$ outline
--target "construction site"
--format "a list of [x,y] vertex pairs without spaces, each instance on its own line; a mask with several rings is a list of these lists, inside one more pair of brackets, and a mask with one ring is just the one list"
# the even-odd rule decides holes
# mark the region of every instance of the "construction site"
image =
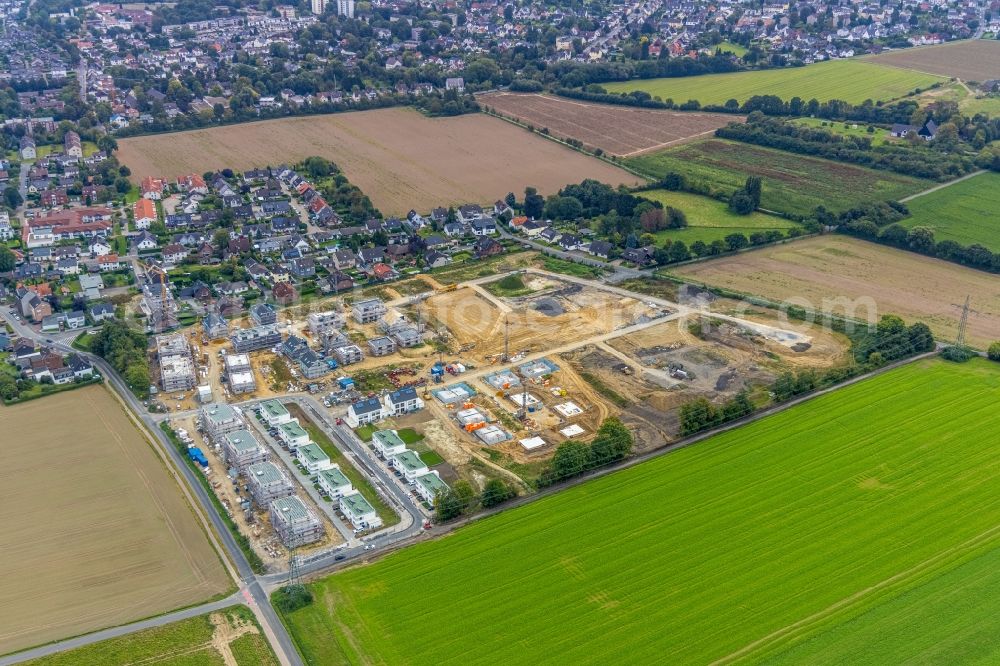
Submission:
[[[499,275],[486,276],[409,295],[386,293],[330,299],[310,307],[296,306],[228,322],[214,322],[223,330],[212,338],[208,325],[187,329],[195,388],[171,394],[162,401],[170,409],[194,409],[210,399],[238,402],[310,391],[333,409],[408,386],[416,388],[427,408],[418,413],[389,418],[389,426],[413,427],[423,438],[421,445],[445,460],[437,470],[447,482],[463,477],[479,485],[494,474],[529,476],[543,465],[562,441],[589,440],[606,417],[619,415],[634,433],[637,451],[655,448],[678,437],[677,408],[697,396],[720,402],[745,389],[758,394],[783,370],[798,367],[826,367],[846,361],[848,342],[844,337],[815,328],[791,327],[766,310],[726,312],[735,305],[722,301],[684,305],[585,279],[530,268]],[[259,345],[242,333],[256,330],[266,334]],[[162,349],[177,351],[183,345],[172,339]]]

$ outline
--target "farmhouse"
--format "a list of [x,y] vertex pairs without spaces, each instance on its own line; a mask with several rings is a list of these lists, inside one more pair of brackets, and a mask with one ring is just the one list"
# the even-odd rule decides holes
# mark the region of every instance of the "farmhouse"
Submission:
[[378,516],[375,510],[369,502],[359,493],[351,493],[343,495],[340,499],[339,508],[343,514],[356,530],[374,529],[382,526],[382,520]]
[[288,410],[277,400],[272,399],[260,403],[259,412],[269,427],[276,427],[291,421],[291,416]]
[[440,478],[439,474],[435,471],[432,471],[416,477],[414,491],[427,503],[433,505],[438,494],[448,491],[448,486]]
[[323,537],[324,531],[321,522],[311,510],[307,508],[299,498],[294,495],[277,499],[270,503],[270,521],[278,537],[285,546],[291,548],[315,542]]
[[222,447],[227,464],[241,471],[253,464],[266,461],[268,457],[267,451],[259,442],[252,433],[245,429],[239,429],[225,434],[222,443]]
[[322,470],[318,474],[318,482],[320,486],[327,495],[334,499],[338,499],[355,491],[350,481],[335,464],[330,467]]
[[406,446],[395,430],[380,430],[372,433],[372,445],[375,451],[384,459],[388,459],[406,450]]

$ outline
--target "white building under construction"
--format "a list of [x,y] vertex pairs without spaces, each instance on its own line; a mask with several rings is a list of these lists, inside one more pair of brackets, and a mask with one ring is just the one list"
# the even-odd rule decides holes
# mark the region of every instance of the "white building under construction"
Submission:
[[245,429],[242,429],[227,433],[223,436],[222,447],[227,464],[242,472],[246,468],[253,464],[266,461],[268,457],[267,451],[260,443],[252,433]]
[[316,542],[323,537],[324,531],[321,521],[298,497],[292,495],[272,501],[270,505],[270,520],[277,536],[286,547],[292,548]]
[[260,462],[247,467],[244,473],[251,495],[259,507],[268,507],[273,500],[292,495],[294,491],[292,483],[279,467],[270,462]]
[[196,371],[189,343],[183,334],[161,335],[156,337],[157,356],[160,373],[160,381],[162,388],[166,393],[192,389],[196,384]]

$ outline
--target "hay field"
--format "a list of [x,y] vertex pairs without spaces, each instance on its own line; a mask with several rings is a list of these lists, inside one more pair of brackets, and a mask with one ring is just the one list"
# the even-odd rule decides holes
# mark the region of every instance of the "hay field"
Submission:
[[[855,620],[864,626],[877,610],[1000,545],[1000,505],[995,490],[1000,478],[994,435],[1000,432],[1000,366],[979,358],[961,366],[938,360],[922,361],[839,390],[697,444],[475,522],[444,538],[421,543],[311,584],[316,602],[285,617],[307,663],[471,664],[596,663],[660,664],[758,663]],[[933,644],[902,645],[890,625],[869,634],[878,645],[854,659],[836,659],[836,652],[817,650],[791,664],[996,663],[998,618],[975,590],[963,589],[940,617],[909,609],[922,624],[940,621],[986,643],[952,639],[953,652],[935,655]],[[959,410],[970,418],[948,418]]]
[[788,301],[822,309],[827,302],[836,315],[852,309],[855,317],[862,319],[883,314],[896,314],[911,322],[917,320],[926,322],[939,339],[953,341],[957,334],[960,312],[953,304],[962,304],[968,294],[972,296],[972,306],[981,314],[969,316],[968,335],[970,344],[983,348],[1000,337],[1000,283],[996,276],[952,263],[844,236],[832,235],[812,238],[683,267],[671,272],[685,279],[781,301]]
[[105,386],[94,386],[0,409],[0,431],[3,435],[0,481],[4,499],[0,503],[0,542],[4,580],[0,588],[0,654],[131,621],[206,600],[231,588],[225,568],[166,466]]
[[743,121],[743,117],[729,114],[694,112],[679,112],[592,103],[548,95],[499,92],[485,95],[480,98],[481,103],[494,109],[503,115],[514,117],[537,128],[547,128],[554,137],[581,140],[589,150],[599,148],[610,154],[627,157],[676,144],[694,137],[711,134],[714,130],[731,122]]
[[943,44],[890,51],[874,56],[868,56],[866,60],[881,65],[887,65],[932,74],[959,78],[963,80],[980,82],[1000,76],[1000,40],[980,40],[955,41]]
[[665,99],[673,99],[677,104],[696,99],[702,104],[723,104],[731,98],[741,103],[755,95],[775,95],[786,101],[797,96],[806,101],[814,98],[822,102],[836,98],[857,105],[868,99],[875,101],[888,101],[908,95],[918,88],[926,88],[945,79],[936,75],[910,71],[859,60],[837,60],[799,67],[674,78],[661,78],[608,83],[601,85],[611,93],[618,93],[642,90]]
[[383,213],[401,215],[413,208],[424,213],[435,207],[469,203],[491,204],[511,191],[521,194],[526,186],[534,186],[543,194],[552,194],[566,184],[592,178],[614,185],[639,183],[639,179],[620,169],[557,144],[498,119],[480,113],[448,118],[428,118],[413,110],[402,108],[281,119],[158,135],[121,139],[117,157],[131,169],[133,181],[148,175],[161,175],[172,179],[183,174],[225,168],[243,170],[252,167],[296,162],[310,155],[322,155],[338,164],[353,184],[359,186]]

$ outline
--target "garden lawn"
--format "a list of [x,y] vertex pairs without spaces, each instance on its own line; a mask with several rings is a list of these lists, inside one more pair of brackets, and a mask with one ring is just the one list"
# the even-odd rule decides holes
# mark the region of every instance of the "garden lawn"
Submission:
[[920,226],[931,228],[937,241],[951,240],[965,246],[978,243],[995,252],[1000,252],[1000,173],[988,172],[918,197],[907,202],[911,215],[900,223],[908,228]]
[[784,218],[757,212],[745,216],[732,213],[725,202],[707,197],[688,193],[664,190],[653,190],[638,193],[643,197],[684,211],[688,224],[687,228],[664,230],[654,234],[660,244],[666,239],[683,241],[688,245],[699,240],[708,243],[734,233],[741,233],[748,237],[755,232],[778,230],[785,234],[791,228],[801,228],[798,224]]
[[[399,551],[371,565],[357,567],[311,584],[317,601],[284,617],[309,664],[360,663],[450,664],[501,663],[706,663],[733,657],[751,661],[776,656],[799,640],[814,639],[814,649],[792,663],[835,663],[840,653],[817,638],[856,622],[846,640],[864,630],[883,644],[847,663],[931,662],[941,658],[933,641],[905,642],[906,626],[880,625],[882,614],[901,612],[916,623],[947,622],[993,642],[962,647],[964,655],[979,649],[982,664],[999,660],[1000,617],[974,588],[956,589],[953,604],[930,593],[936,578],[964,575],[955,567],[997,549],[1000,536],[1000,467],[995,463],[1000,422],[1000,366],[979,359],[960,366],[931,359],[852,385],[730,432],[475,523],[448,536]],[[917,603],[900,612],[906,594],[922,595],[947,613],[942,618]]]
[[817,206],[822,205],[833,211],[845,210],[866,202],[898,199],[934,186],[933,182],[892,173],[746,144],[716,139],[706,139],[627,159],[629,166],[658,180],[670,172],[682,173],[690,183],[705,186],[712,192],[727,196],[744,185],[747,177],[752,174],[760,176],[763,182],[761,208],[794,215],[811,215]]
[[871,139],[873,146],[881,145],[891,140],[890,131],[873,125],[873,132],[868,131],[869,124],[863,123],[830,121],[817,118],[794,118],[790,122],[807,127],[826,130],[838,135]]
[[671,99],[678,104],[695,99],[703,105],[713,104],[722,105],[732,98],[742,103],[754,95],[774,95],[787,102],[796,96],[807,102],[814,98],[822,102],[836,98],[857,105],[868,99],[885,102],[906,96],[918,89],[925,89],[936,83],[948,81],[945,77],[855,60],[838,60],[800,67],[670,78],[641,79],[601,84],[608,92],[617,93],[641,90],[664,100]]

